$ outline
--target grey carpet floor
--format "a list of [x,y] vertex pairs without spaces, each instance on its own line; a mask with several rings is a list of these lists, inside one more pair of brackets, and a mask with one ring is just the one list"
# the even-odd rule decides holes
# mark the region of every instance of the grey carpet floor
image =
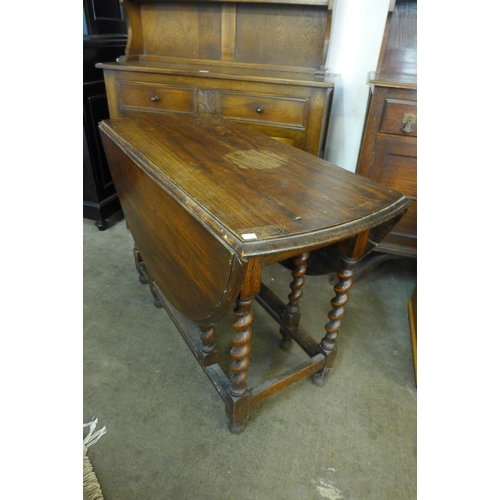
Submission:
[[[416,398],[407,304],[416,283],[416,261],[403,259],[387,261],[353,286],[338,340],[339,352],[327,384],[319,389],[307,378],[253,408],[245,432],[233,436],[228,430],[223,403],[163,309],[156,309],[148,287],[139,283],[132,256],[132,239],[123,220],[118,219],[107,231],[99,232],[92,221],[84,219],[84,422],[96,417],[108,431],[88,452],[106,500],[319,500],[403,500],[416,498]],[[253,386],[306,358],[297,345],[287,352],[279,348],[279,330],[259,305],[255,304],[249,386]],[[306,277],[301,323],[319,341],[323,335],[333,291],[327,277]],[[264,280],[282,299],[289,293],[290,272],[277,264],[266,269]],[[230,336],[223,326],[217,330],[217,349],[227,352]],[[223,321],[228,326],[231,318]]]

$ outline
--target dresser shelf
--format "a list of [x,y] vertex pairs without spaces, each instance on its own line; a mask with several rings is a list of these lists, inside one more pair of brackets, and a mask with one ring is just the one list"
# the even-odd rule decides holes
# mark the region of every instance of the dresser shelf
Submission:
[[326,74],[325,65],[330,36],[333,2],[324,0],[276,0],[270,1],[208,0],[171,1],[165,0],[122,0],[128,24],[128,42],[124,53],[116,61],[99,63],[97,67],[104,70],[110,118],[141,113],[170,113],[215,114],[236,121],[276,139],[319,156],[323,154],[335,77]]

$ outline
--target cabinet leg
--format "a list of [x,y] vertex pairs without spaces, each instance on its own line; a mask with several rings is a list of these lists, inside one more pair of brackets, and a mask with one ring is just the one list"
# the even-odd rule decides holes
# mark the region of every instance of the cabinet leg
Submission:
[[345,305],[348,300],[348,293],[352,286],[353,282],[353,271],[356,260],[343,256],[337,273],[338,277],[338,283],[334,286],[335,296],[331,301],[332,308],[328,315],[329,321],[325,326],[326,333],[319,345],[319,347],[326,357],[324,367],[313,376],[313,381],[316,385],[321,386],[325,384],[327,375],[331,372],[337,352],[337,336],[341,326],[341,320],[344,315],[345,309]]
[[104,220],[99,220],[95,222],[95,226],[101,231],[102,231],[106,230],[109,226],[109,225],[108,221]]

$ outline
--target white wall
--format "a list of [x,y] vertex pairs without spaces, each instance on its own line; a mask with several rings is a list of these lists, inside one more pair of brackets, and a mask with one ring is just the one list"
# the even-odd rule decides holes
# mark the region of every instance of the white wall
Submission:
[[368,72],[376,70],[390,0],[334,0],[334,5],[330,46],[326,67],[328,72],[340,75],[335,87],[330,124],[325,147],[325,159],[350,171],[355,172],[360,147],[369,93],[367,82]]

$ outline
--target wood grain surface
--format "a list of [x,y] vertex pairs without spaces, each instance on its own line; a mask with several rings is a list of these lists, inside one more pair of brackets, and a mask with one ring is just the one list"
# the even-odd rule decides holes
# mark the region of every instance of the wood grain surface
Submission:
[[156,180],[189,211],[234,251],[242,255],[254,255],[294,248],[299,246],[331,243],[378,225],[390,219],[409,203],[399,192],[347,171],[321,159],[222,118],[197,115],[173,115],[146,115],[103,121],[101,130],[115,139],[127,154],[145,171]]

